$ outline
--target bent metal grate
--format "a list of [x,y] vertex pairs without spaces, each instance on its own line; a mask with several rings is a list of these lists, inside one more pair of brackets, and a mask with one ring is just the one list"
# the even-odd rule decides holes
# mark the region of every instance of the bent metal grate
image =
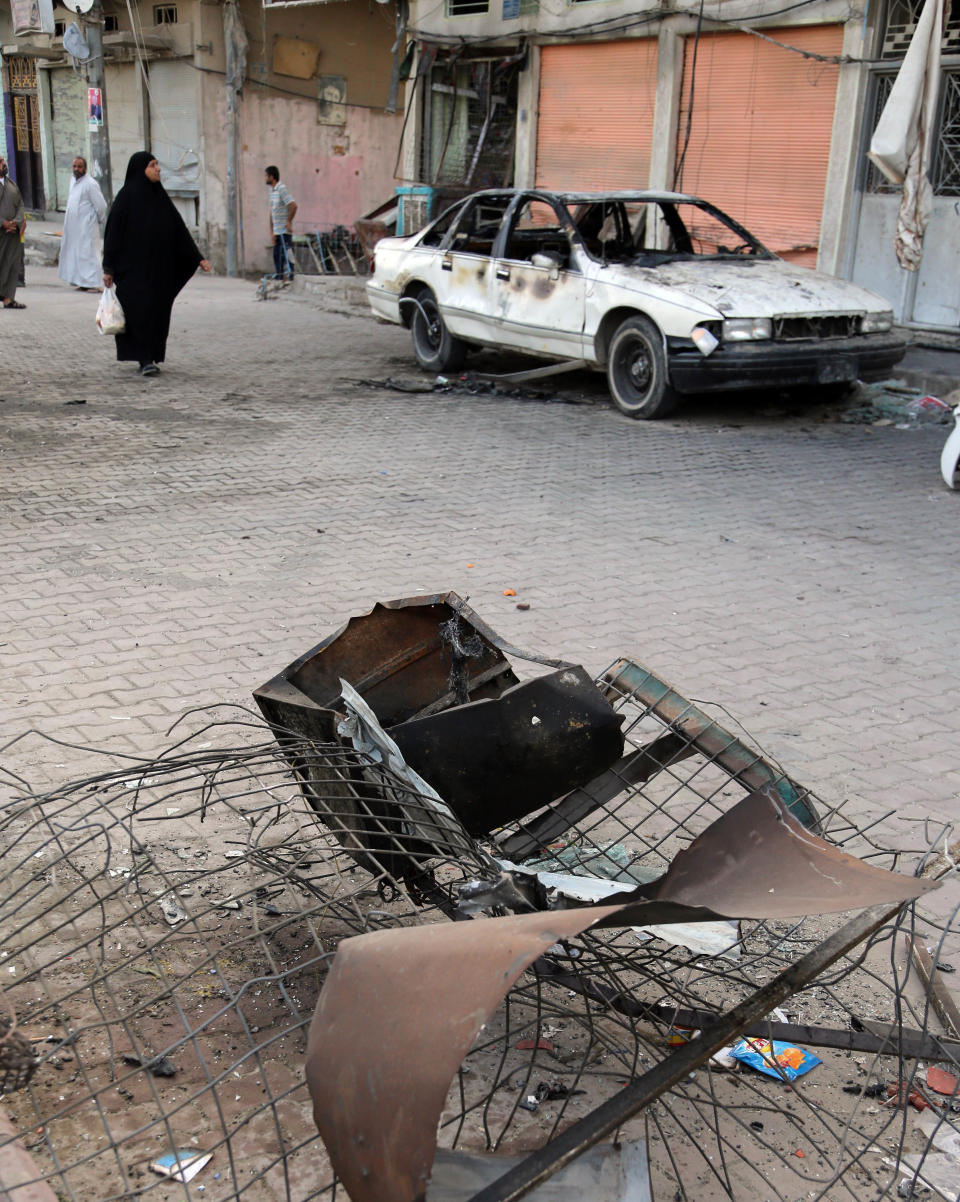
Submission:
[[[349,935],[442,923],[458,912],[462,887],[490,877],[491,856],[529,859],[532,839],[536,867],[635,885],[663,873],[680,851],[756,787],[757,773],[834,845],[876,866],[956,871],[921,847],[892,851],[850,816],[798,786],[744,736],[731,734],[720,707],[689,702],[647,670],[623,660],[600,679],[632,749],[659,745],[658,772],[641,756],[554,815],[551,807],[488,835],[469,837],[391,766],[334,738],[324,741],[288,730],[282,750],[258,717],[232,709],[192,715],[152,760],[88,749],[84,778],[36,791],[13,773],[3,775],[2,993],[12,1029],[35,1050],[32,1074],[2,1100],[9,1123],[0,1135],[0,1189],[25,1181],[15,1148],[28,1155],[35,1187],[72,1202],[171,1197],[171,1182],[151,1167],[176,1148],[213,1153],[209,1162],[174,1196],[216,1202],[345,1198],[315,1127],[304,1075],[307,1030],[337,947]],[[698,1068],[624,1125],[622,1137],[646,1147],[653,1199],[895,1199],[899,1181],[942,1155],[934,1141],[956,1132],[958,1115],[937,1105],[921,1130],[915,1110],[884,1105],[888,1085],[923,1092],[931,1063],[958,1072],[957,1045],[946,1039],[904,950],[906,936],[921,929],[935,959],[946,959],[943,940],[956,915],[939,915],[919,901],[794,993],[773,1022],[805,1023],[823,1064],[790,1085],[755,1073]],[[515,1152],[523,1161],[674,1053],[675,1031],[723,1014],[822,942],[843,920],[746,920],[727,927],[719,948],[671,930],[595,929],[569,939],[520,975],[455,1072],[439,1123],[442,1154]],[[393,845],[422,872],[399,881],[378,860]],[[61,746],[29,736],[20,746],[62,757]],[[368,840],[360,857],[344,830]],[[435,1030],[428,1003],[421,1020]]]

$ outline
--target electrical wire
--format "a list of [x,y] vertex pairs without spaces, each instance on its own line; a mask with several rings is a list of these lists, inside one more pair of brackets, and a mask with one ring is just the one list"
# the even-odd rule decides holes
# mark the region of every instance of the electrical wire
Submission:
[[697,19],[697,25],[694,38],[690,70],[689,91],[683,147],[675,165],[673,187],[675,191],[681,190],[683,170],[691,135],[694,106],[695,82],[699,44],[702,26],[704,6],[705,0],[700,0],[700,6]]
[[[613,18],[565,28],[549,36],[575,37],[593,34],[611,34],[658,23],[671,16],[682,16],[697,19],[698,29],[704,21],[755,36],[787,51],[798,54],[806,59],[832,65],[866,64],[870,65],[882,60],[845,55],[822,55],[775,39],[749,25],[750,21],[767,20],[820,2],[820,0],[797,0],[796,3],[756,14],[750,18],[729,19],[704,13],[702,3],[699,10],[687,9],[663,9],[633,17]],[[412,28],[408,31],[411,37],[447,46],[474,47],[503,44],[504,35],[487,35],[474,38],[444,35],[418,28]],[[539,34],[522,30],[508,36],[512,38],[521,37],[535,40]],[[435,9],[424,16],[431,16]]]

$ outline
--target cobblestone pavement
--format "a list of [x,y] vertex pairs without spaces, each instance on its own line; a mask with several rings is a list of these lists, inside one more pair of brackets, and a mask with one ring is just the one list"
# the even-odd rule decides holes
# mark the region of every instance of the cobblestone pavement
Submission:
[[[97,298],[59,285],[53,269],[30,269],[25,312],[6,314],[0,431],[3,557],[0,715],[7,738],[32,727],[63,740],[149,753],[161,746],[168,724],[188,707],[221,701],[247,704],[252,688],[374,600],[454,588],[500,633],[522,646],[581,660],[594,672],[630,652],[694,698],[721,701],[796,777],[830,800],[851,799],[862,816],[895,812],[884,826],[907,844],[926,821],[958,817],[957,667],[955,654],[960,498],[943,488],[936,465],[946,430],[840,425],[768,398],[748,408],[732,399],[693,404],[669,422],[633,423],[609,407],[600,377],[566,377],[560,404],[510,397],[400,394],[357,382],[418,377],[406,332],[294,297],[256,304],[250,283],[213,278],[192,281],[176,306],[168,361],[160,378],[144,382],[93,329]],[[77,755],[26,739],[3,757],[38,783],[70,773]]]

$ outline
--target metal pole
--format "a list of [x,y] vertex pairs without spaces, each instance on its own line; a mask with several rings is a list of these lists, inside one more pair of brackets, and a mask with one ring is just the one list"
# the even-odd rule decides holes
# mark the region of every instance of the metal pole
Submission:
[[99,123],[90,118],[90,173],[99,184],[108,205],[113,199],[104,58],[102,34],[103,30],[103,13],[101,0],[95,0],[86,21],[86,40],[91,53],[87,66],[88,87],[99,89],[101,119]]
[[235,26],[240,19],[234,0],[226,0],[223,11],[225,55],[226,118],[226,257],[227,275],[233,277],[238,276],[237,169],[239,132],[238,82],[241,87],[243,70],[238,48]]

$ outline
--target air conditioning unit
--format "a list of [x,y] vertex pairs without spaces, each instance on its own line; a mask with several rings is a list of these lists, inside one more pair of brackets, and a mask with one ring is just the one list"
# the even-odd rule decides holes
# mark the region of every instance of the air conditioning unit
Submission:
[[417,232],[431,221],[434,189],[426,185],[409,185],[407,186],[397,186],[395,190],[398,200],[397,228],[396,232],[398,236],[407,236]]

